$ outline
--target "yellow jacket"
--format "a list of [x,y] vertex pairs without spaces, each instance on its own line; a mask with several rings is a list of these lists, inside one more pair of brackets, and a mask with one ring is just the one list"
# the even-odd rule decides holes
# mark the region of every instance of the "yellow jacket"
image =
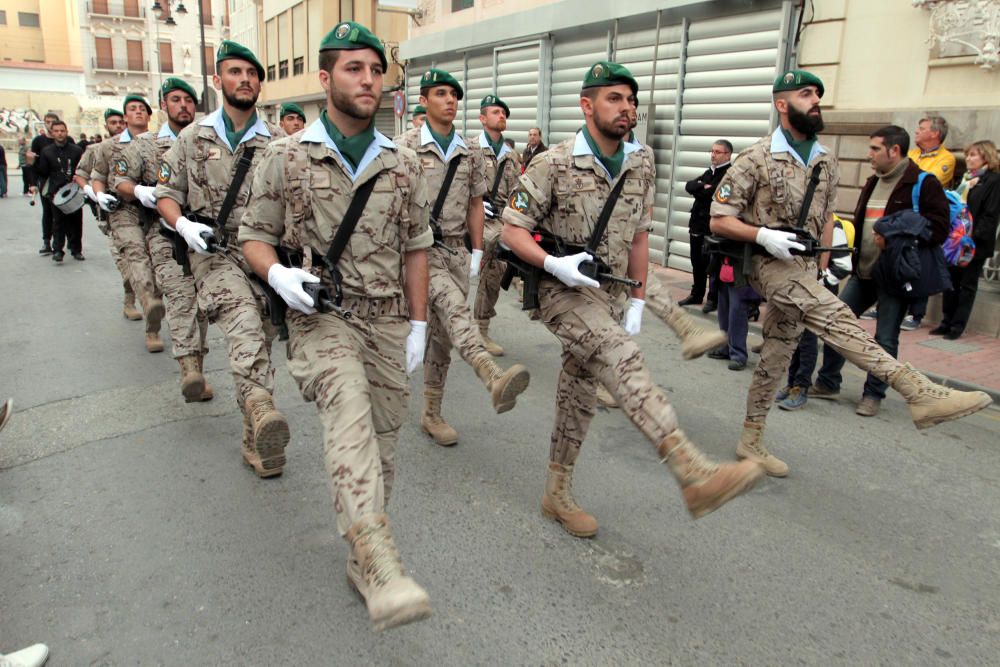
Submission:
[[945,147],[941,146],[936,149],[926,153],[922,153],[919,147],[912,148],[907,156],[916,163],[921,170],[934,174],[945,189],[950,189],[954,178],[956,159],[952,153]]

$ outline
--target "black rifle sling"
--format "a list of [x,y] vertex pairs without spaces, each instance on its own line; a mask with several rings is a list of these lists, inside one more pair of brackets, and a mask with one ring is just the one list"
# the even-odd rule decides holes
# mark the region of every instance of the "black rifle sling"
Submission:
[[494,203],[496,198],[500,183],[502,179],[508,161],[498,162],[496,174],[489,195],[489,201],[492,206],[496,206]]
[[216,219],[216,225],[220,233],[224,233],[226,223],[234,205],[240,189],[250,167],[256,150],[256,146],[247,146],[244,150],[239,160],[231,183]]
[[804,229],[814,194],[820,180],[821,163],[815,165],[811,173],[810,179],[803,199],[803,202],[797,222],[798,229]]
[[434,204],[431,214],[431,225],[438,226],[438,220],[444,205],[447,195],[456,173],[462,156],[458,155],[450,162],[440,190]]
[[586,251],[592,255],[596,260],[597,256],[597,250],[605,232],[613,210],[621,192],[626,179],[623,175],[618,182],[613,188],[600,213],[592,234],[586,247]]
[[337,230],[325,256],[326,262],[329,267],[335,268],[361,216],[378,179],[377,173],[357,189]]

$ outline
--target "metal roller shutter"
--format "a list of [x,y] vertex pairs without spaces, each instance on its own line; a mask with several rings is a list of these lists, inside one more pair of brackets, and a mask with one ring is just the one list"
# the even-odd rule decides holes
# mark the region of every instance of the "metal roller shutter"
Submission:
[[500,47],[495,50],[496,68],[496,93],[511,108],[505,137],[512,139],[522,149],[526,145],[529,129],[540,125],[538,109],[540,90],[540,42],[535,42],[530,44]]
[[559,33],[553,38],[548,135],[542,138],[547,145],[553,145],[571,137],[583,125],[583,117],[579,104],[581,84],[588,67],[597,61],[608,58],[609,37],[607,28],[596,27],[589,30],[585,28],[569,33]]
[[494,92],[494,53],[492,49],[474,54],[469,54],[467,61],[467,67],[468,77],[465,86],[465,97],[463,101],[463,112],[456,120],[456,124],[462,131],[464,136],[477,135],[481,129],[479,121],[479,104],[483,97]]

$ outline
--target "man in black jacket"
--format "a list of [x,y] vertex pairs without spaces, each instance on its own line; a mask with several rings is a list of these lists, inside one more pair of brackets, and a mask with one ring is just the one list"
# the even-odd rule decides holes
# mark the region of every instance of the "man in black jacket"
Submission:
[[[909,304],[896,290],[898,286],[884,284],[878,280],[875,266],[885,241],[873,230],[875,222],[898,211],[912,209],[912,194],[922,170],[906,156],[909,146],[909,134],[901,127],[890,125],[880,129],[871,135],[868,155],[875,172],[867,181],[861,192],[854,215],[856,257],[852,277],[839,296],[858,316],[877,302],[878,308],[875,341],[890,355],[897,357],[900,328]],[[935,178],[925,178],[919,194],[919,213],[931,224],[931,237],[926,243],[930,246],[939,246],[947,238],[950,228],[949,205],[940,182]],[[844,358],[831,349],[824,356],[824,363],[808,396],[814,398],[834,399],[839,396]],[[856,413],[861,416],[874,416],[878,412],[887,384],[869,373]]]
[[[709,266],[709,255],[704,249],[704,237],[710,233],[709,227],[710,217],[709,211],[714,193],[730,165],[733,147],[729,140],[719,139],[712,145],[710,156],[711,166],[698,178],[687,182],[685,190],[694,197],[689,224],[690,256],[692,265],[693,281],[691,294],[679,302],[680,306],[701,304],[705,295]],[[709,290],[708,301],[712,307],[706,307],[705,312],[711,312],[717,300],[714,284]]]
[[[48,133],[51,131],[51,124],[59,120],[58,114],[50,112],[44,115],[45,129],[32,139],[29,151],[26,153],[27,163],[31,167],[30,172],[31,187],[35,190],[41,189],[44,184],[43,178],[38,175],[36,166],[40,155],[45,148],[53,142]],[[51,202],[42,196],[42,232],[43,244],[39,251],[41,255],[51,254],[52,223],[53,217]]]
[[49,131],[53,142],[44,148],[35,163],[35,171],[40,181],[45,183],[42,193],[43,202],[47,201],[52,210],[52,241],[53,261],[62,262],[64,257],[63,248],[67,241],[71,253],[75,260],[81,261],[85,259],[82,253],[82,208],[71,214],[64,213],[52,203],[52,199],[59,189],[72,181],[78,164],[84,151],[69,141],[67,126],[63,121],[59,120],[52,123]]

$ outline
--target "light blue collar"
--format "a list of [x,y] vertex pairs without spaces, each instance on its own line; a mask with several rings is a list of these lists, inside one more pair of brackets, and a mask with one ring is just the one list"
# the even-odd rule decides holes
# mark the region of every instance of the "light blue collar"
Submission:
[[[606,174],[608,179],[612,180],[610,173],[600,160],[596,158],[581,130],[577,132],[572,153],[573,157],[589,155],[595,157],[594,161]],[[623,148],[626,159],[629,154],[643,150],[642,144],[623,141]]]
[[118,143],[131,143],[132,138],[127,127],[118,136]]
[[[479,146],[484,149],[488,149],[492,154],[492,146],[491,146],[485,130],[482,130],[479,136]],[[499,155],[495,156],[498,162],[502,160],[504,156],[513,152],[505,142],[502,145]]]
[[165,122],[161,127],[158,133],[157,138],[168,138],[172,141],[176,141],[177,137],[172,130],[168,122]]
[[322,144],[338,155],[341,164],[352,180],[353,183],[378,156],[383,148],[394,151],[398,148],[392,141],[375,128],[373,139],[355,170],[343,155],[327,132],[321,120],[317,118],[304,130],[302,135],[299,139],[300,143],[317,143]]
[[[236,147],[231,146],[227,138],[224,120],[222,114],[222,108],[220,107],[199,121],[199,125],[213,128],[217,135],[230,150],[234,152]],[[245,134],[241,140],[240,144],[248,142],[258,135],[269,139],[271,135],[259,113],[256,122]]]
[[772,134],[770,150],[772,154],[784,152],[788,153],[794,160],[805,166],[812,162],[817,155],[826,153],[829,151],[817,141],[814,142],[811,149],[808,163],[804,163],[798,153],[791,146],[784,135],[780,125]]
[[[468,148],[457,129],[454,133],[452,141],[442,157],[445,162],[448,162],[458,147],[464,148]],[[437,143],[430,132],[429,125],[426,121],[421,127],[420,134],[421,146],[425,146],[430,143],[437,148]]]

